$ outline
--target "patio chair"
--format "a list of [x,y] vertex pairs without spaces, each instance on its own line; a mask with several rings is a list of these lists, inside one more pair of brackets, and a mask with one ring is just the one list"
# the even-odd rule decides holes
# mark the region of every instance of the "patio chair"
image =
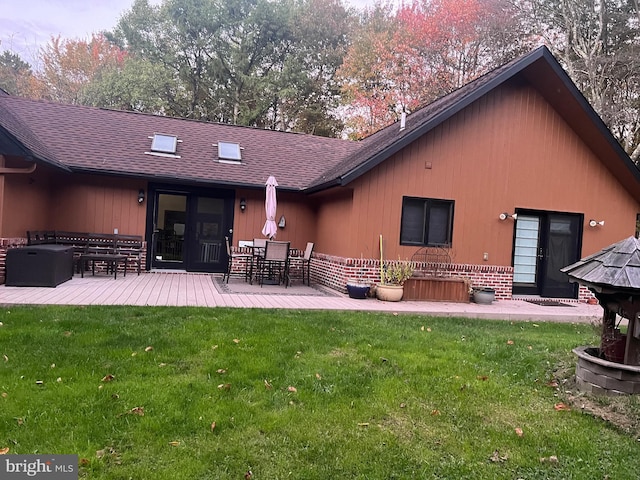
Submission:
[[314,242],[308,242],[302,255],[296,250],[297,254],[293,254],[290,258],[291,266],[290,264],[290,269],[296,276],[301,275],[303,285],[310,285],[310,262],[314,246]]
[[314,242],[308,242],[305,249],[304,255],[302,258],[302,276],[303,286],[305,283],[305,271],[306,273],[306,285],[310,286],[310,262],[314,247]]
[[272,279],[277,277],[279,283],[284,283],[286,288],[290,284],[289,271],[289,260],[290,242],[271,241],[267,241],[263,258],[259,258],[258,269],[259,282],[261,286],[265,283],[265,279],[269,278]]
[[228,283],[230,275],[233,273],[233,264],[235,260],[239,261],[244,260],[245,267],[244,276],[246,282],[249,277],[250,266],[249,266],[252,261],[252,254],[246,253],[232,253],[231,248],[229,237],[225,236],[226,252],[227,252],[228,260],[227,270],[223,276],[223,283],[226,276],[226,283]]
[[263,238],[254,238],[252,244],[252,256],[251,263],[249,269],[249,275],[248,273],[250,283],[252,284],[254,273],[254,265],[257,271],[258,263],[260,263],[260,259],[264,256],[266,245],[267,240]]

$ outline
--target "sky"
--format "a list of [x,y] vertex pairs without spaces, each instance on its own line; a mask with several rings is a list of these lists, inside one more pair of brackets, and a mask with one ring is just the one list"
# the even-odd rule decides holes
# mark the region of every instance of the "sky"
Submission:
[[[0,0],[0,52],[8,50],[16,54],[36,68],[35,60],[38,50],[48,42],[52,36],[74,39],[89,39],[92,33],[112,29],[118,21],[122,13],[131,7],[133,0]],[[374,0],[347,0],[346,3],[352,6],[361,8],[367,5],[373,5]],[[162,0],[150,0],[151,4],[159,4]]]

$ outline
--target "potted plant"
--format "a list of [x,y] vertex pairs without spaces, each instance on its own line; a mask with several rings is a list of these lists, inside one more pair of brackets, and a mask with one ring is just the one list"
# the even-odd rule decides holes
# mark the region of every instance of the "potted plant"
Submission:
[[404,290],[404,282],[413,276],[414,266],[410,261],[398,261],[396,262],[385,262],[381,269],[381,282],[376,288],[376,295],[378,299],[386,301],[401,301]]
[[483,304],[487,305],[492,303],[495,299],[495,289],[487,287],[477,287],[473,289],[473,299],[475,303],[479,304]]
[[365,270],[361,253],[360,263],[357,276],[357,280],[352,278],[348,280],[346,285],[348,294],[350,298],[361,299],[365,299],[370,292],[371,286],[365,282],[364,278],[364,274]]

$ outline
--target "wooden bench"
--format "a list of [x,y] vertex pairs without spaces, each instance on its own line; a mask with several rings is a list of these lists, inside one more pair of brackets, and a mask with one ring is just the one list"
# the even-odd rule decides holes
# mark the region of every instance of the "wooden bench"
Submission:
[[51,231],[27,231],[28,245],[47,244],[55,244],[73,246],[75,269],[83,276],[90,262],[93,275],[95,272],[96,263],[104,263],[109,274],[113,268],[114,279],[117,275],[118,265],[122,264],[125,277],[129,265],[134,265],[139,276],[142,268],[143,254],[143,240],[141,236],[135,235],[107,234],[51,230]]

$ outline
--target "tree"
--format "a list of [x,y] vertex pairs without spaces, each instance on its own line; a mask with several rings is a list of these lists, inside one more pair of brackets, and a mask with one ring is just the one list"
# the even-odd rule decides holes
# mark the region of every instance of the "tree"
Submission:
[[35,74],[38,84],[38,91],[34,94],[39,97],[70,104],[83,104],[87,102],[83,91],[97,76],[104,69],[122,65],[126,57],[126,52],[109,42],[103,34],[94,34],[89,41],[81,40],[66,40],[59,37],[52,37],[48,44],[41,50],[41,58],[43,69]]
[[33,86],[33,76],[31,66],[20,58],[20,56],[9,51],[5,50],[0,56],[0,87],[8,93],[14,95],[21,95],[28,96]]
[[360,33],[346,57],[340,73],[344,79],[344,93],[356,108],[350,120],[356,137],[362,137],[392,122],[403,112],[409,112],[459,87],[516,55],[525,47],[525,40],[519,32],[517,12],[502,0],[434,0],[423,2],[415,0],[411,4],[402,4],[390,19],[390,6],[378,6],[364,21]]
[[160,78],[164,88],[148,82],[149,76],[138,82],[148,92],[155,91],[161,96],[166,114],[284,130],[301,130],[335,135],[342,125],[331,112],[337,103],[337,89],[333,78],[342,58],[349,28],[348,16],[338,0],[167,0],[158,7],[151,6],[146,0],[137,0],[108,37],[152,69],[165,72]]

